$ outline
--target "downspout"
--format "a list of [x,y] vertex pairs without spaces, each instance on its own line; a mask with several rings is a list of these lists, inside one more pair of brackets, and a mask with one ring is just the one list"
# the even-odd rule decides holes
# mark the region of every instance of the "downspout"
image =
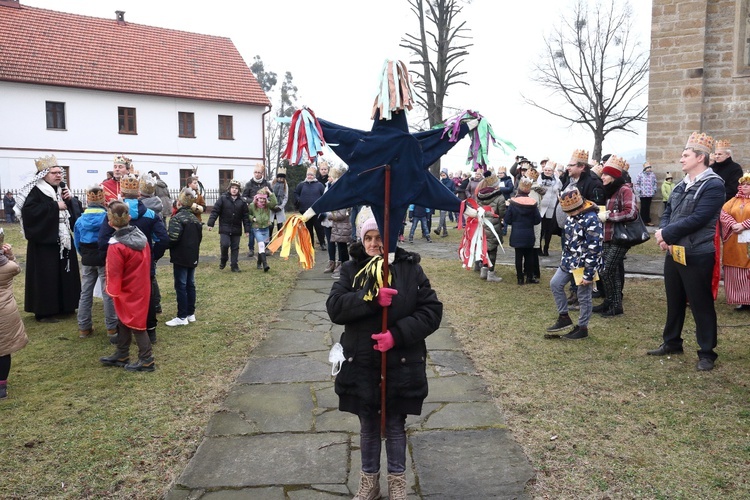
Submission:
[[[267,114],[271,112],[272,108],[272,104],[268,104],[268,108],[262,115],[262,129],[263,133],[262,148],[262,160],[264,165],[266,165],[266,130],[265,119]],[[269,175],[272,172],[268,172]],[[269,176],[267,174],[266,178]]]

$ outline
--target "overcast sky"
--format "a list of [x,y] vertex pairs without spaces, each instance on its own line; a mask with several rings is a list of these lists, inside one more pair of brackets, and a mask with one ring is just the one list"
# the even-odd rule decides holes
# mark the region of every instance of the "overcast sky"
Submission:
[[[417,31],[417,24],[406,0],[277,0],[240,2],[236,0],[186,1],[166,0],[20,0],[23,5],[113,19],[115,10],[124,10],[127,22],[227,37],[231,39],[247,63],[251,65],[255,55],[260,55],[268,71],[274,71],[281,77],[290,70],[298,89],[298,104],[310,106],[318,116],[343,125],[370,130],[370,112],[382,63],[388,57],[410,61],[410,54],[398,46],[403,33]],[[567,162],[573,149],[593,149],[592,134],[579,127],[569,128],[565,122],[523,103],[521,91],[549,103],[546,92],[534,87],[530,80],[534,61],[540,58],[544,38],[570,8],[569,0],[474,0],[464,7],[461,18],[471,30],[473,46],[461,67],[470,86],[453,87],[445,105],[457,108],[477,110],[489,120],[497,135],[513,142],[518,152],[535,161],[546,155],[554,161]],[[636,149],[645,149],[645,125],[641,125],[638,135],[620,133],[607,136],[603,151],[617,154]],[[631,0],[642,45],[649,48],[650,0]],[[464,168],[468,144],[466,140],[452,150],[443,163],[452,170]],[[509,165],[512,159],[505,157],[498,147],[490,151],[491,165]]]

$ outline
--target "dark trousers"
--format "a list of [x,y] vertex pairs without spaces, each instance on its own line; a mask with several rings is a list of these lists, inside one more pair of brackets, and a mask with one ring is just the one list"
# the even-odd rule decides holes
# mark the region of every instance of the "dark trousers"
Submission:
[[152,349],[151,342],[145,330],[135,330],[127,327],[120,322],[118,325],[118,338],[117,348],[121,355],[124,354],[129,354],[130,346],[131,342],[134,336],[138,349],[138,357],[141,359],[146,359],[152,357]]
[[156,297],[156,293],[157,289],[155,277],[152,277],[150,284],[150,296],[147,314],[147,330],[155,330],[157,325],[156,304],[157,304]]
[[644,223],[647,224],[651,223],[651,207],[652,197],[640,197],[641,207],[640,214]]
[[623,261],[629,247],[618,245],[607,241],[604,245],[603,252],[604,269],[601,274],[601,281],[603,282],[606,299],[612,306],[618,309],[622,309],[622,297],[623,277],[620,272]]
[[6,381],[8,377],[10,371],[11,365],[11,356],[12,355],[8,354],[0,357],[0,381]]
[[515,248],[515,265],[518,280],[522,280],[524,276],[530,279],[534,277],[533,258],[536,253],[536,248]]
[[[231,267],[237,267],[238,265],[239,250],[241,235],[239,234],[220,234],[220,257],[221,263],[226,264],[230,257],[230,250],[231,252]],[[252,237],[252,231],[248,234]],[[254,244],[254,237],[253,242]]]
[[326,241],[323,229],[324,229],[318,216],[316,215],[304,223],[310,235],[312,245],[314,246],[315,234],[317,237],[320,248],[326,248]]
[[547,254],[550,246],[551,239],[557,226],[557,220],[553,217],[543,217],[541,224],[541,239],[542,243],[541,247],[544,253]]
[[[406,415],[387,413],[385,425],[386,451],[388,463],[388,473],[399,474],[404,472],[406,467],[406,442],[405,425]],[[377,473],[380,469],[381,439],[380,432],[380,415],[376,415],[369,417],[360,416],[360,440],[362,471],[369,473]]]
[[699,347],[698,354],[699,358],[708,358],[714,360],[718,357],[714,350],[717,344],[717,321],[712,290],[712,281],[714,261],[714,253],[706,254],[687,256],[685,266],[674,262],[671,255],[665,256],[664,271],[664,279],[667,301],[667,318],[663,333],[663,341],[666,346],[672,348],[682,347],[683,341],[681,336],[685,318],[688,300],[696,326],[696,336]]

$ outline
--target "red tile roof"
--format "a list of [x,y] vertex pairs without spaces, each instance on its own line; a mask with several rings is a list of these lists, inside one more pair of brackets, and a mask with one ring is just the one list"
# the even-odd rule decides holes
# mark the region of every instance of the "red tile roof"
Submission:
[[230,39],[222,37],[192,33],[72,14],[23,6],[17,8],[0,6],[0,80],[100,90],[269,106],[269,100]]

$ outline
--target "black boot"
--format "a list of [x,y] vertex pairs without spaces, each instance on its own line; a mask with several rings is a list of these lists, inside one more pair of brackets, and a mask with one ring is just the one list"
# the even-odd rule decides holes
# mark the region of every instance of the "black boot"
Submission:
[[525,281],[523,277],[518,277],[517,280],[518,285],[524,285],[525,283]]
[[261,253],[259,253],[259,256],[261,259],[263,271],[267,273],[270,268],[267,263],[267,258],[265,252]]
[[592,312],[596,313],[600,313],[606,311],[611,308],[611,303],[607,300],[605,299],[602,303],[592,308]]
[[220,262],[219,269],[221,270],[225,269],[227,261],[225,259],[221,259]]
[[258,269],[262,269],[262,265],[261,256],[264,254],[258,253],[257,258],[257,263],[256,268]]
[[150,340],[151,344],[155,344],[157,341],[156,330],[157,329],[153,328],[151,329],[147,329],[147,333]]

